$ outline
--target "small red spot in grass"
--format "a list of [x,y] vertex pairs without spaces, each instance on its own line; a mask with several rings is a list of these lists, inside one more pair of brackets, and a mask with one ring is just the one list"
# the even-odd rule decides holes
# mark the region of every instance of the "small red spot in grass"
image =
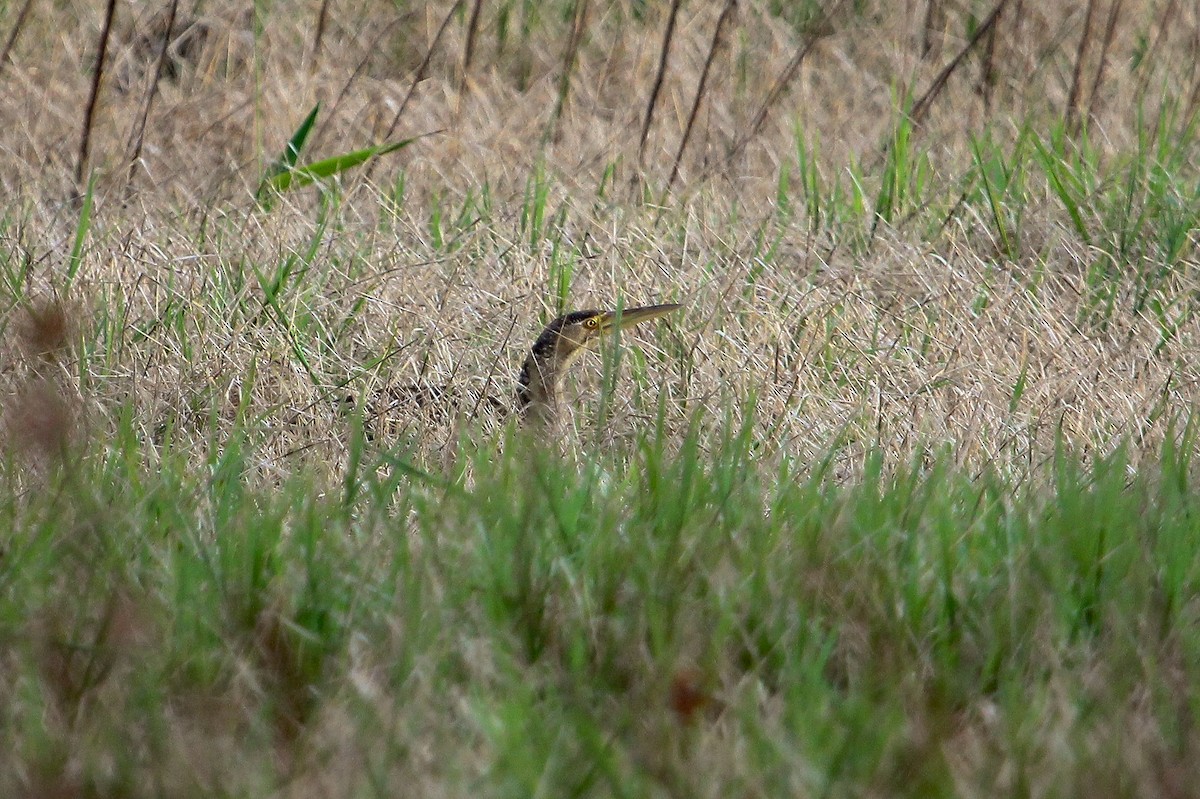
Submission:
[[703,686],[703,677],[699,670],[694,668],[685,667],[677,670],[672,677],[669,694],[670,706],[682,724],[690,724],[694,722],[696,715],[709,704],[710,698]]

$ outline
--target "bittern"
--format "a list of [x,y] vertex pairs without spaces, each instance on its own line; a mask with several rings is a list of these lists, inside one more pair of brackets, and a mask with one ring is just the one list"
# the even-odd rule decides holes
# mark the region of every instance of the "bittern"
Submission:
[[558,317],[545,327],[534,343],[519,375],[518,408],[521,417],[536,422],[549,422],[554,420],[558,390],[565,373],[590,345],[610,333],[661,317],[682,307],[678,304],[662,304],[625,309],[620,312],[593,310],[578,311]]

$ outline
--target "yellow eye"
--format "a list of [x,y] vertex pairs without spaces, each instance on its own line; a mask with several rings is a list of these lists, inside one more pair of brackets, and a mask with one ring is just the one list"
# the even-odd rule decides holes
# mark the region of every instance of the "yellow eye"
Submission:
[[587,328],[594,329],[598,326],[598,319],[594,317],[586,320],[585,325]]

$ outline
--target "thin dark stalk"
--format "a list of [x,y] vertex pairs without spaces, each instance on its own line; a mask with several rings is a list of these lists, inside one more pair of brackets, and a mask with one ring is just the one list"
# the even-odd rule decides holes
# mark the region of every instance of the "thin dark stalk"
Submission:
[[1147,50],[1139,65],[1140,76],[1137,89],[1135,93],[1135,104],[1140,103],[1144,95],[1155,64],[1159,63],[1157,56],[1161,44],[1172,24],[1177,10],[1177,0],[1169,0],[1165,8],[1154,38]]
[[983,62],[980,75],[980,93],[986,114],[991,111],[996,80],[995,59],[997,32],[998,28],[994,26],[988,34],[983,56]]
[[676,181],[684,152],[690,139],[704,94],[711,68],[722,42],[724,29],[736,10],[738,0],[727,0],[716,25],[709,51],[698,82],[696,92],[686,125],[674,161],[667,186],[668,192]]
[[1000,0],[975,31],[972,37],[936,77],[927,91],[913,104],[910,116],[913,126],[919,126],[928,112],[933,102],[944,88],[949,78],[979,41],[989,32],[996,23],[1009,0]]
[[413,81],[406,95],[382,139],[384,141],[390,140],[397,128],[400,120],[409,103],[414,95],[417,87],[424,81],[433,56],[452,18],[458,11],[464,0],[455,0],[443,20],[414,76]]
[[33,0],[26,0],[19,13],[12,29],[2,51],[0,51],[0,74],[2,74],[4,69],[10,61],[12,50],[19,35],[22,30],[30,10],[32,6]]
[[[425,78],[433,56],[452,18],[458,11],[464,0],[455,0],[446,14],[414,76],[413,80],[405,97],[380,141],[384,142],[390,141],[396,130],[404,112],[415,93],[416,89]],[[367,164],[362,173],[361,182],[366,184],[371,179],[376,161],[373,160]]]
[[103,24],[99,40],[90,93],[86,107],[75,173],[75,180],[78,192],[82,193],[84,172],[89,156],[91,135],[96,107],[103,74],[112,24],[115,14],[116,0],[108,0]]
[[148,87],[140,118],[131,135],[131,144],[126,185],[127,195],[134,180],[135,170],[143,148],[145,127],[154,101],[162,74],[177,15],[178,0],[171,0],[166,26],[152,79]]
[[1098,63],[1093,81],[1089,99],[1087,117],[1089,122],[1094,120],[1098,111],[1100,87],[1103,80],[1111,45],[1115,35],[1115,31],[1122,6],[1123,0],[1113,0],[1107,20]]
[[578,51],[583,35],[588,7],[588,0],[575,0],[572,29],[564,57],[556,103],[547,132],[547,138],[556,138],[559,131],[558,124],[568,103],[571,77],[578,55]]
[[[354,82],[359,78],[366,67],[371,55],[377,51],[380,43],[396,26],[405,21],[411,16],[413,12],[409,12],[394,19],[380,30],[371,42],[364,55],[339,92],[336,98],[325,115],[326,120],[332,118],[334,113],[348,93]],[[318,135],[323,127],[323,123],[318,122]]]
[[1027,53],[1020,47],[1026,40],[1024,36],[1024,21],[1023,12],[1024,0],[1017,0],[1011,15],[1012,22],[1009,40],[1012,44],[1010,52],[1019,53],[1020,63],[1014,59],[1009,68],[1015,67],[1019,70],[1023,70],[1023,65],[1027,58]]
[[682,0],[672,0],[662,45],[659,64],[655,79],[649,96],[639,139],[638,154],[639,167],[643,164],[645,146],[652,121],[655,105],[663,83],[668,63],[670,48],[678,14]]
[[1200,75],[1198,75],[1197,64],[1200,59],[1200,25],[1193,31],[1192,42],[1191,62],[1192,66],[1191,73],[1192,86],[1183,117],[1187,126],[1192,124],[1194,116],[1200,108]]
[[943,16],[941,6],[941,0],[928,0],[924,19],[921,52],[922,59],[932,58],[938,54],[934,52],[933,31],[936,26],[941,34],[941,24]]
[[485,400],[494,403],[498,401],[489,394],[493,379],[497,374],[501,357],[506,352],[517,322],[517,316],[514,315],[507,333],[489,369],[487,380],[471,412],[470,418],[477,418],[482,405]]
[[1072,136],[1078,132],[1080,95],[1082,88],[1082,79],[1083,63],[1086,57],[1089,44],[1093,18],[1095,13],[1096,0],[1088,0],[1083,27],[1074,65],[1071,85],[1067,101],[1066,116],[1067,129]]
[[315,28],[311,50],[310,64],[310,68],[315,70],[323,39],[327,23],[328,7],[330,0],[322,0]]
[[467,91],[469,70],[473,60],[482,7],[484,0],[475,0],[468,24],[467,36],[464,47],[460,93]]
[[[760,132],[771,110],[778,101],[794,78],[803,62],[816,46],[819,41],[827,35],[824,24],[815,27],[821,32],[810,35],[780,74],[767,95],[746,132],[738,139],[730,151],[726,161],[731,161],[741,153],[749,142]],[[828,18],[836,14],[843,4],[843,0],[838,0],[824,16]]]

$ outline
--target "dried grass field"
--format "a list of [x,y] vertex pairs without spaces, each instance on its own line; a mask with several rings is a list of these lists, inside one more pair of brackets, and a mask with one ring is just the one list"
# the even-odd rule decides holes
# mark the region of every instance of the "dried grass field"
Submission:
[[[4,396],[0,508],[0,795],[49,796],[1192,796],[1198,774],[1200,498],[1191,464],[1200,349],[1200,8],[1178,0],[852,2],[577,0],[46,3],[0,0],[0,395]],[[569,373],[553,433],[535,434],[512,419],[517,371],[541,327],[565,311],[680,302],[682,311],[607,340]]]

